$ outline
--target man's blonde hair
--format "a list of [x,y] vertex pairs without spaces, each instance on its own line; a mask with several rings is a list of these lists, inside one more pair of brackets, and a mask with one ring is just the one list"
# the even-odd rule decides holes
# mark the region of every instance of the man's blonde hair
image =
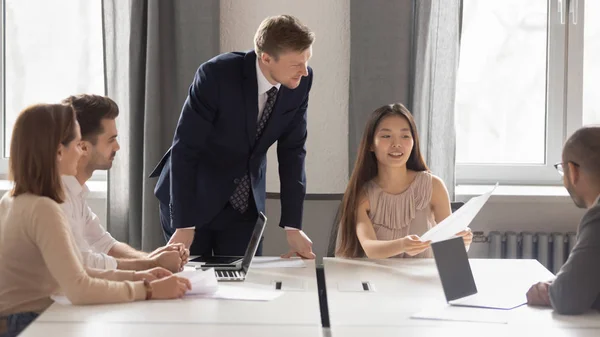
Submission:
[[297,18],[289,15],[280,15],[267,18],[263,20],[256,32],[254,40],[255,47],[255,51],[259,56],[265,53],[273,57],[277,60],[279,56],[282,52],[290,51],[301,52],[309,48],[313,44],[315,37],[314,33],[306,26],[300,22]]

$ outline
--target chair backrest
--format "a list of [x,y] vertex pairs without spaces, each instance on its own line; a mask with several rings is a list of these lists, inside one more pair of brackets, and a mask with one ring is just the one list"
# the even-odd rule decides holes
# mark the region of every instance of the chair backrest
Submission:
[[335,255],[335,251],[337,242],[337,238],[340,220],[341,214],[341,203],[336,213],[333,224],[332,224],[328,242],[327,257],[334,257]]
[[451,209],[452,213],[456,212],[458,209],[464,205],[464,202],[458,202],[454,201],[456,202],[451,202]]

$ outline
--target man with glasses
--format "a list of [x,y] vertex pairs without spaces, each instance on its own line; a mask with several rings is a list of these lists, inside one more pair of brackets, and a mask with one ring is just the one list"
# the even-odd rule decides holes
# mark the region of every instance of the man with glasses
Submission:
[[600,309],[600,150],[600,126],[592,126],[579,129],[569,138],[564,147],[562,157],[562,162],[554,166],[563,177],[563,183],[577,207],[588,209],[581,221],[578,228],[577,241],[565,264],[561,267],[554,280],[538,283],[532,286],[527,293],[528,305],[552,306],[557,313],[564,314],[581,314],[591,309]]

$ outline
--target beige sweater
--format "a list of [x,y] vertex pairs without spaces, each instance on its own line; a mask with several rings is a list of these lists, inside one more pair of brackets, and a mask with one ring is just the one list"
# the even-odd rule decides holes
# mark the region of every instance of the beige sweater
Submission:
[[49,198],[28,194],[21,195],[15,198],[10,196],[9,192],[0,199],[0,316],[20,312],[41,312],[52,304],[51,295],[61,291],[74,305],[128,302],[145,298],[145,288],[142,281],[132,282],[134,272],[130,271],[84,269],[79,251],[75,245],[71,230],[59,204]]

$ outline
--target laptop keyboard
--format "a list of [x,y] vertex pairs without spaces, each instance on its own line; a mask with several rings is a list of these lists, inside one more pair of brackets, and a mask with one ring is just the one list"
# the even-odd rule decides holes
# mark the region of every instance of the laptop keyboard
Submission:
[[245,278],[245,273],[242,271],[234,271],[220,270],[215,271],[215,273],[218,281],[243,281]]

